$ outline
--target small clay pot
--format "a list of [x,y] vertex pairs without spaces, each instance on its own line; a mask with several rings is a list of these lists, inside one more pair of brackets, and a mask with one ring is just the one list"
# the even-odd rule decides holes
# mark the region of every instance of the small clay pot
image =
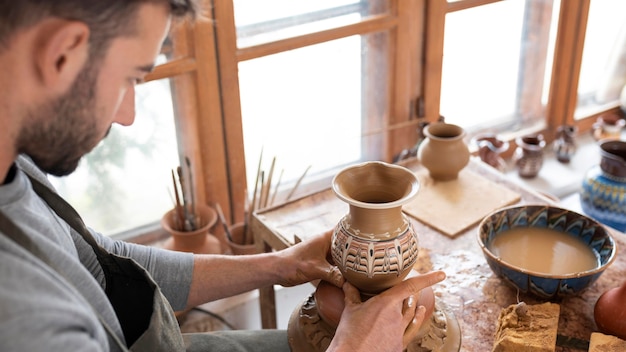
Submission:
[[519,176],[523,178],[532,178],[537,176],[543,165],[544,157],[544,148],[546,143],[542,134],[532,134],[516,138],[517,149],[515,151],[513,158],[516,166],[517,166]]
[[561,125],[557,129],[556,137],[554,143],[554,149],[556,156],[557,160],[562,163],[569,163],[575,152],[577,148],[575,138],[578,130],[576,126],[568,125]]
[[622,130],[626,124],[626,120],[623,119],[619,114],[613,113],[608,113],[598,117],[595,124],[594,122],[591,132],[593,137],[597,140],[608,139],[619,139],[621,136]]
[[421,142],[418,149],[417,156],[420,162],[429,172],[430,177],[435,180],[446,181],[457,179],[459,172],[468,164],[470,156],[469,149],[464,140],[466,134],[463,128],[459,126],[442,122],[427,125],[424,129],[425,140]]
[[506,163],[500,155],[509,149],[509,143],[505,140],[500,139],[495,133],[483,133],[477,135],[472,139],[472,143],[478,147],[478,156],[480,157],[481,161],[489,165],[502,172],[506,171]]
[[172,209],[163,216],[161,222],[162,226],[171,236],[164,242],[163,247],[167,249],[184,252],[189,252],[201,254],[215,254],[222,253],[222,244],[210,231],[217,222],[217,212],[212,208],[206,205],[201,204],[196,206],[196,212],[198,216],[199,228],[193,231],[182,231],[178,229],[176,218],[176,210]]
[[232,242],[229,238],[228,244],[232,254],[237,255],[242,255],[253,254],[257,253],[256,247],[254,243],[244,243],[245,229],[245,223],[241,222],[233,225],[229,227],[230,232],[232,237]]

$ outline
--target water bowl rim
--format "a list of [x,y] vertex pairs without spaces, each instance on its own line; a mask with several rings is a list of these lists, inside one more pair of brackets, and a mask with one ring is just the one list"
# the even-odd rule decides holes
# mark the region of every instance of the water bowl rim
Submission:
[[[552,205],[534,204],[526,204],[522,205],[515,205],[503,207],[491,212],[482,219],[479,224],[476,233],[478,243],[483,253],[489,259],[508,269],[525,274],[547,279],[553,279],[557,280],[568,279],[573,279],[591,276],[603,272],[613,263],[616,258],[617,250],[617,245],[610,230],[605,226],[599,222],[585,215],[570,209]],[[583,218],[591,223],[595,226],[601,228],[610,244],[611,250],[609,258],[603,263],[601,262],[596,268],[580,272],[567,274],[552,274],[524,269],[524,268],[510,264],[492,253],[483,239],[482,233],[483,225],[495,215],[499,213],[513,209],[521,209],[523,208],[538,208],[553,209],[556,211],[566,211],[575,215]],[[593,248],[591,248],[597,256],[601,255]]]

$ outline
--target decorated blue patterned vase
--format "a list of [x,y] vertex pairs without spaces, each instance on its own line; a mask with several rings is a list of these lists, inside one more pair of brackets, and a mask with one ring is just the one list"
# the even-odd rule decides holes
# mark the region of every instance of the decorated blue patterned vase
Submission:
[[606,140],[600,143],[601,155],[601,160],[600,164],[591,168],[584,177],[580,197],[582,209],[586,214],[594,218],[604,224],[623,232],[626,232],[626,142],[618,140]]

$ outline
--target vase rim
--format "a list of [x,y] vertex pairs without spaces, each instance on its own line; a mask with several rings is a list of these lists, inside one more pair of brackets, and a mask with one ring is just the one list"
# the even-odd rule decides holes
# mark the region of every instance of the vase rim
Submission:
[[[380,161],[367,161],[360,163],[351,165],[344,168],[335,175],[332,181],[332,189],[337,197],[350,205],[368,209],[387,209],[396,207],[400,207],[412,200],[417,196],[420,186],[419,180],[415,174],[410,170],[403,166],[388,163]],[[339,180],[350,172],[366,172],[371,175],[377,170],[385,170],[405,177],[407,182],[406,189],[402,195],[397,199],[386,202],[367,202],[356,199],[346,194],[342,189]]]
[[466,134],[465,130],[461,126],[454,124],[443,122],[436,122],[427,125],[424,129],[424,134],[428,137],[433,140],[454,140],[461,139],[465,138]]

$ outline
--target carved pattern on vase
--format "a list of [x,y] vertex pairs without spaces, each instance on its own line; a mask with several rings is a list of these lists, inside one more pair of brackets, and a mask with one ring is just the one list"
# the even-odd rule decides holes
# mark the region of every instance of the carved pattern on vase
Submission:
[[418,238],[409,221],[403,233],[391,240],[374,241],[363,239],[347,231],[345,227],[341,226],[336,227],[334,234],[336,238],[331,250],[333,258],[338,265],[354,272],[365,274],[368,278],[372,278],[376,275],[383,275],[396,274],[396,276],[402,275],[407,269],[411,269],[416,261],[418,256]]

